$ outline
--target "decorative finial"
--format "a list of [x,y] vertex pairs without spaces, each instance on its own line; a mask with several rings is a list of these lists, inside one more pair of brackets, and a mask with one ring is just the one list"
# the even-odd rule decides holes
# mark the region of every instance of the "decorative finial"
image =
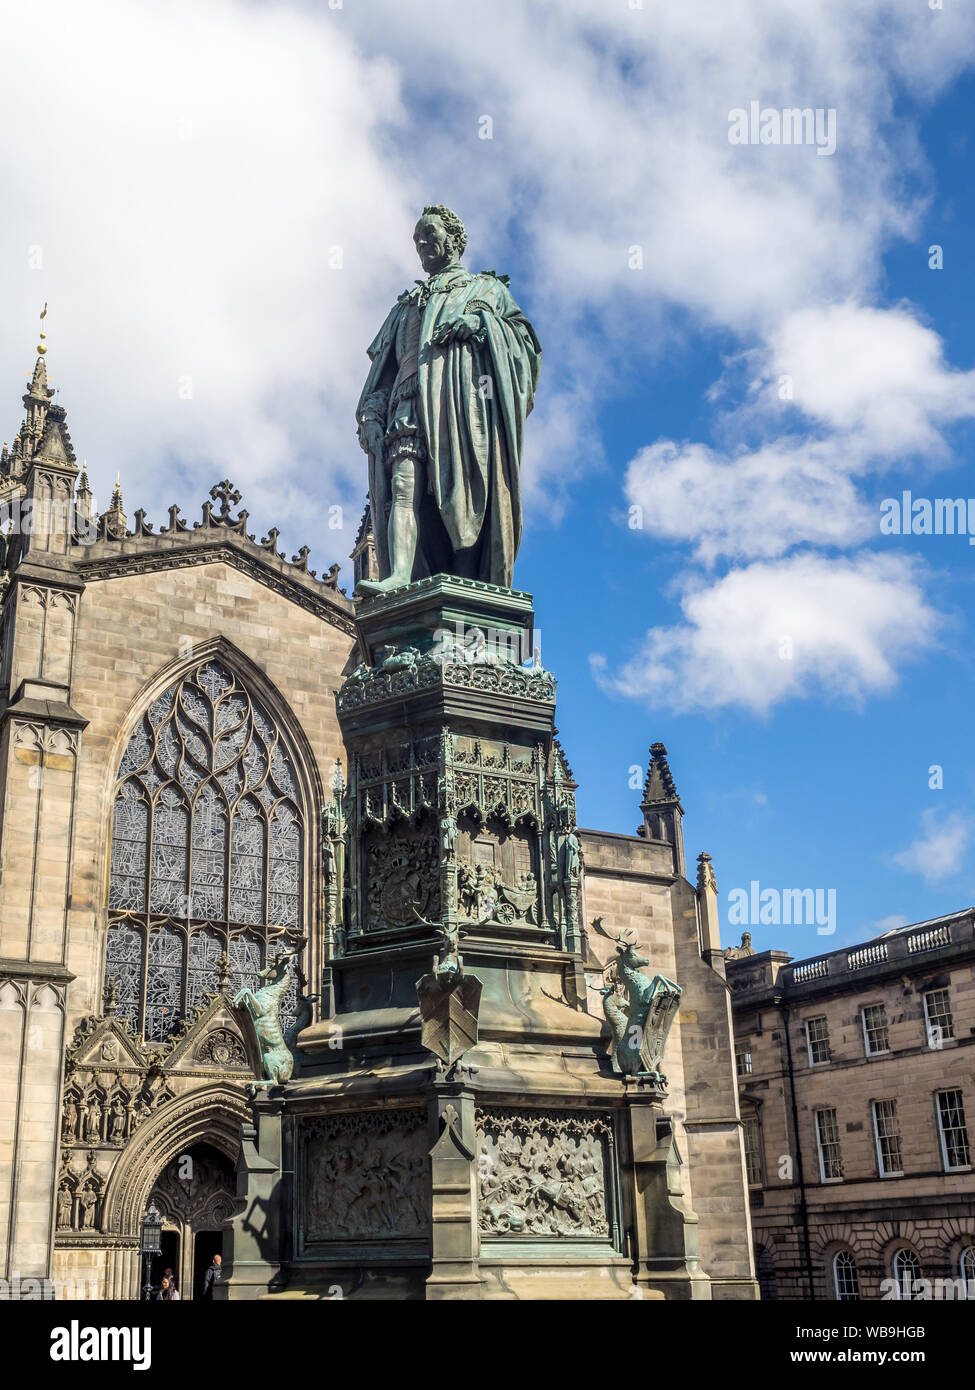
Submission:
[[[37,351],[40,356],[45,356],[47,349],[45,345],[46,335],[42,329],[40,332],[40,340],[37,347]],[[42,326],[46,317],[48,308],[47,302],[45,302],[43,309],[40,315],[40,319]]]
[[103,993],[103,1012],[105,1017],[115,1016],[120,998],[120,986],[114,978],[110,978],[106,983]]
[[224,993],[228,993],[231,985],[231,961],[229,956],[225,951],[220,957],[216,963],[218,975],[218,991]]
[[210,489],[209,495],[212,500],[220,502],[220,509],[219,520],[224,523],[230,522],[231,516],[231,508],[238,505],[242,499],[240,492],[229,479],[224,479]]
[[699,892],[706,891],[717,893],[717,885],[713,867],[711,854],[702,851],[698,857],[697,887]]
[[121,510],[123,503],[120,481],[120,473],[117,473],[111,501],[111,505],[112,509],[117,509]]

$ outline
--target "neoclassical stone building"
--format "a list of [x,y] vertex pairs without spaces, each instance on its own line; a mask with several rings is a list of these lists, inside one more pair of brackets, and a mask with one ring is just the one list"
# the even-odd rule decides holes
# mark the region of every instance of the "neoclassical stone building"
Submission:
[[759,1276],[764,1298],[844,1301],[908,1297],[975,1298],[975,913],[969,908],[950,916],[907,926],[854,946],[793,962],[785,951],[731,950],[726,969],[733,993],[738,1074]]
[[[321,1011],[335,911],[327,822],[341,790],[343,755],[335,692],[358,660],[352,602],[337,586],[338,565],[322,581],[308,567],[308,551],[286,560],[273,528],[259,541],[231,483],[218,483],[193,524],[173,505],[163,526],[125,515],[120,488],[99,516],[48,381],[43,351],[34,368],[20,433],[0,457],[0,503],[11,520],[3,549],[0,681],[0,1244],[2,1276],[63,1280],[68,1293],[104,1298],[135,1298],[140,1284],[139,1227],[151,1199],[164,1217],[163,1256],[190,1297],[233,1209],[233,1170],[249,1108],[245,1085],[261,1073],[256,1037],[233,999],[285,945],[301,947],[301,965],[282,1013],[294,1036]],[[681,807],[663,748],[653,746],[638,835],[581,832],[590,1012],[601,1018],[596,986],[613,953],[612,934],[630,929],[659,972],[679,981],[685,993],[665,1058],[682,1167],[683,1205],[698,1216],[701,1263],[714,1298],[755,1297],[743,1145],[734,1070],[730,1006],[717,925],[717,895],[709,859],[702,855],[696,886],[685,877]],[[357,578],[375,563],[365,525],[353,543]]]

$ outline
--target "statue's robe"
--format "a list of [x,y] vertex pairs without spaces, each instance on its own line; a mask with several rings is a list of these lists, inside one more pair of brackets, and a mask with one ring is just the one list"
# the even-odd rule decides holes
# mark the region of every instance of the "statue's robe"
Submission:
[[[522,526],[520,471],[525,420],[532,408],[542,355],[537,337],[501,278],[489,272],[474,274],[455,264],[433,275],[398,300],[368,351],[372,364],[356,413],[360,422],[368,405],[385,412],[386,443],[381,455],[370,451],[370,487],[374,531],[381,578],[391,573],[386,533],[392,458],[414,428],[423,448],[410,450],[422,468],[423,482],[413,580],[436,572],[457,575],[510,587]],[[478,324],[475,338],[439,346],[432,342],[436,329],[466,314]]]

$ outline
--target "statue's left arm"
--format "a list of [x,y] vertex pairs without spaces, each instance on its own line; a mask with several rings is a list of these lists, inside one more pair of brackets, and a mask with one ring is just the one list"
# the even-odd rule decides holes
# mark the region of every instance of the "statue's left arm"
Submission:
[[488,348],[496,370],[502,374],[501,387],[507,384],[521,401],[524,417],[531,411],[540,371],[542,352],[535,330],[514,299],[504,279],[491,272],[483,272],[476,277],[472,294],[465,307],[464,318],[476,324],[476,331],[471,335],[475,341]]

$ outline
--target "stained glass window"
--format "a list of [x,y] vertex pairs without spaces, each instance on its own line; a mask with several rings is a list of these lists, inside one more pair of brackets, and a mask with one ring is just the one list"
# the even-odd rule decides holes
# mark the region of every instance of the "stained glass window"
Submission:
[[178,930],[169,926],[160,926],[151,932],[148,939],[148,963],[146,997],[146,1038],[152,1041],[163,1041],[173,1029],[180,1016],[184,970],[184,938]]
[[[220,957],[228,955],[233,989],[257,988],[260,972],[285,942],[281,933],[302,928],[302,862],[304,827],[294,758],[275,724],[234,674],[217,659],[200,663],[153,702],[131,735],[120,764],[114,812],[106,977],[116,980],[119,991],[118,1011],[153,1041],[164,1041],[187,1011],[218,988]],[[295,975],[280,1016],[286,1025],[297,1012],[297,979]]]

